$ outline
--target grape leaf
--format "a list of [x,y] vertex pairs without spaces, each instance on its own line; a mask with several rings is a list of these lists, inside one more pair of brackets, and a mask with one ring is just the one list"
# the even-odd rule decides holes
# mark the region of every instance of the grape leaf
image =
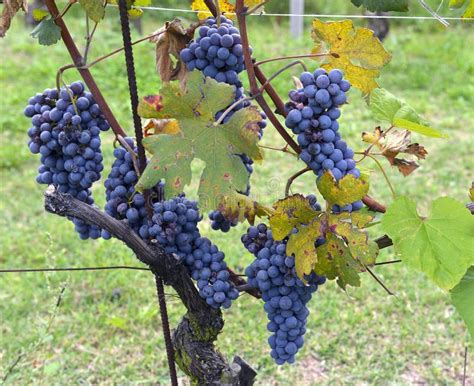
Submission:
[[465,18],[473,18],[474,16],[474,1],[472,0],[450,0],[449,5],[450,9],[456,9],[461,8],[465,5],[467,4],[467,5],[462,17]]
[[164,26],[153,33],[156,34],[160,33],[160,34],[151,38],[150,41],[156,44],[155,53],[156,51],[156,69],[160,77],[163,82],[168,82],[172,80],[177,80],[184,81],[187,71],[186,66],[181,64],[179,58],[179,54],[182,49],[186,47],[187,43],[193,38],[194,31],[198,24],[196,24],[192,27],[186,30],[179,19],[176,19],[170,22],[166,22]]
[[157,134],[167,134],[174,135],[178,134],[180,130],[178,122],[176,120],[168,119],[150,119],[146,121],[143,127],[144,135],[147,136]]
[[27,0],[6,0],[2,2],[4,3],[2,13],[0,17],[0,37],[4,37],[10,26],[11,21],[20,9],[24,11],[25,13],[28,12],[28,4]]
[[447,290],[453,288],[461,279],[468,268],[474,264],[474,250],[472,246],[472,236],[474,232],[474,219],[462,203],[447,197],[438,198],[433,202],[430,216],[426,220],[418,215],[415,202],[403,196],[396,199],[388,208],[386,213],[382,219],[382,227],[392,240],[396,251],[401,254],[403,262],[409,267],[422,272],[440,287]]
[[191,179],[190,163],[195,158],[201,159],[206,165],[201,176],[198,194],[201,210],[212,209],[216,203],[216,199],[235,194],[236,191],[245,191],[248,181],[248,173],[238,154],[246,154],[254,160],[263,159],[258,145],[258,123],[262,119],[258,110],[252,106],[235,112],[226,124],[215,124],[214,118],[216,113],[231,104],[234,98],[234,88],[224,83],[220,83],[210,78],[204,78],[200,71],[192,71],[188,76],[186,88],[174,83],[166,83],[161,90],[161,111],[154,110],[152,116],[143,116],[147,118],[176,119],[181,130],[175,135],[162,134],[149,136],[144,139],[144,146],[153,156],[137,184],[137,188],[141,190],[152,187],[161,179],[166,179],[166,196],[171,197],[181,192]]
[[318,260],[314,267],[314,270],[317,274],[326,276],[329,280],[333,280],[337,278],[338,285],[343,289],[348,285],[359,287],[360,283],[359,272],[365,272],[365,267],[359,262],[352,258],[350,251],[345,244],[343,240],[331,233],[326,236],[326,242],[317,248],[317,258]]
[[95,22],[98,23],[102,20],[105,14],[105,9],[103,5],[103,1],[101,0],[79,0],[79,4],[84,8],[88,17]]
[[[193,0],[191,5],[191,9],[198,12],[198,19],[205,19],[212,16],[212,15],[208,8],[203,0]],[[229,3],[228,0],[219,0],[219,8],[221,13],[227,17],[232,18],[235,16],[234,11],[235,13],[235,8],[233,4]]]
[[467,271],[464,276],[461,280],[451,291],[451,298],[454,305],[466,324],[469,331],[472,339],[474,340],[474,272],[474,266],[471,266]]
[[39,8],[32,10],[32,15],[34,20],[39,22],[49,15],[49,12],[40,8]]
[[310,274],[318,260],[317,252],[315,242],[317,238],[323,234],[323,218],[317,218],[308,225],[306,226],[302,225],[298,226],[298,232],[291,234],[287,244],[286,254],[295,256],[295,269],[298,277],[304,279],[305,275]]
[[296,194],[278,201],[273,205],[274,211],[270,218],[270,226],[272,230],[272,234],[275,240],[281,240],[289,235],[292,229],[302,224],[308,224],[320,213],[312,208],[308,199],[300,194]]
[[273,210],[270,208],[255,201],[251,198],[242,194],[237,193],[231,196],[225,196],[218,204],[216,209],[221,212],[226,219],[230,221],[235,221],[242,222],[246,219],[253,226],[256,217],[269,217]]
[[375,80],[380,74],[380,69],[390,61],[391,56],[384,48],[380,41],[375,37],[370,29],[364,28],[354,28],[352,21],[348,20],[326,23],[314,18],[313,22],[312,37],[316,44],[312,51],[314,53],[322,53],[327,52],[326,45],[331,54],[324,58],[322,67],[328,70],[336,68],[343,70],[347,79],[351,82],[353,86],[359,88],[365,95],[378,86]]
[[61,38],[61,31],[59,27],[55,24],[54,20],[50,17],[44,19],[35,27],[31,33],[31,37],[38,38],[39,44],[48,46],[57,43]]
[[369,189],[369,184],[367,178],[363,177],[356,178],[352,175],[348,174],[338,181],[336,181],[330,172],[326,171],[317,181],[317,185],[318,189],[325,199],[331,204],[335,204],[342,206],[358,201],[366,195]]
[[[369,107],[375,118],[379,121],[386,122],[395,126],[408,129],[430,137],[442,138],[447,136],[435,129],[430,127],[428,122],[418,115],[414,109],[404,101],[397,98],[387,90],[382,88],[377,88],[370,93],[370,98]],[[412,128],[406,126],[410,124]]]
[[[392,130],[384,132],[378,127],[374,129],[374,133],[362,132],[362,141],[377,145],[381,151],[381,154],[386,157],[392,166],[396,166],[403,175],[406,176],[410,174],[419,167],[419,164],[410,158],[424,159],[427,154],[425,147],[416,143],[411,143],[411,132],[407,130],[400,131]],[[408,155],[408,158],[396,158],[400,153]]]
[[[364,208],[360,210],[355,212],[350,213],[350,215],[351,221],[353,225],[360,229],[364,228],[370,223],[374,220],[375,216],[373,212],[369,212],[367,208]],[[347,212],[343,212],[341,213],[345,213]]]
[[[348,284],[357,286],[359,281],[357,275],[365,270],[365,266],[373,265],[378,253],[378,245],[369,239],[367,233],[359,229],[365,227],[373,220],[374,216],[367,213],[348,213],[332,214],[315,210],[309,205],[309,200],[301,195],[294,195],[274,203],[274,212],[270,218],[270,224],[274,238],[278,241],[288,236],[287,249],[287,255],[295,255],[295,269],[299,278],[304,281],[306,276],[314,269],[317,274],[326,275],[331,279],[339,278],[338,283],[343,288]],[[334,241],[329,245],[316,247],[316,241],[320,242],[325,240]]]
[[386,12],[390,11],[401,12],[408,12],[408,0],[350,0],[357,7],[363,6],[363,7],[372,12]]

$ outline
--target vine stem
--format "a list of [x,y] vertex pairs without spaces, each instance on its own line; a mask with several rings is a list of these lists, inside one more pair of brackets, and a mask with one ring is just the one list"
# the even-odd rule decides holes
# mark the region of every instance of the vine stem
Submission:
[[[254,69],[255,75],[259,82],[261,84],[276,107],[276,113],[285,117],[286,115],[285,104],[279,96],[277,92],[269,82],[267,82],[267,78],[258,66],[254,64]],[[295,145],[298,146],[296,143],[295,141]]]
[[332,53],[319,53],[317,54],[309,54],[293,55],[276,57],[263,60],[255,63],[254,65],[256,66],[260,66],[260,65],[272,62],[277,61],[292,59],[307,58],[317,57],[332,56]]
[[[140,174],[143,174],[146,167],[147,161],[144,147],[142,142],[143,138],[143,133],[141,124],[141,120],[138,114],[138,91],[134,63],[133,51],[127,7],[127,0],[119,0],[119,7],[120,19],[127,72],[133,120],[137,145]],[[155,273],[155,278],[157,294],[163,331],[163,335],[165,342],[170,379],[173,386],[178,386],[177,375],[174,357],[174,351],[172,343],[168,317],[162,277]],[[147,212],[149,220],[154,212],[148,199],[150,195],[145,191],[145,199]]]
[[302,169],[290,177],[287,182],[285,189],[285,197],[288,197],[291,186],[294,181],[295,180],[300,176],[311,170],[312,169],[308,167],[304,167],[306,168]]
[[304,71],[307,71],[307,68],[303,61],[298,60],[290,63],[277,71],[270,76],[262,85],[259,91],[260,91],[260,94],[270,82],[287,70],[292,67],[299,64],[302,66]]
[[389,295],[394,296],[396,295],[384,284],[382,280],[375,275],[369,267],[365,267],[369,273],[376,281]]
[[83,79],[112,129],[115,134],[125,137],[126,133],[121,127],[111,110],[97,85],[95,80],[90,72],[88,68],[80,68],[84,63],[83,58],[78,49],[56,5],[54,0],[45,0],[45,3],[56,24],[61,29],[61,36],[68,51],[74,63]]
[[274,113],[267,103],[263,95],[259,95],[259,88],[258,86],[253,63],[250,52],[249,42],[246,24],[246,18],[243,0],[236,0],[236,11],[241,37],[244,55],[244,59],[250,86],[251,95],[256,95],[255,99],[276,129],[288,144],[292,147],[295,152],[300,153],[300,148],[278,120]]
[[374,161],[381,171],[391,191],[392,195],[392,196],[395,200],[396,196],[396,193],[394,188],[385,170],[379,160],[377,160],[374,156],[370,154],[366,154],[366,156],[370,158]]

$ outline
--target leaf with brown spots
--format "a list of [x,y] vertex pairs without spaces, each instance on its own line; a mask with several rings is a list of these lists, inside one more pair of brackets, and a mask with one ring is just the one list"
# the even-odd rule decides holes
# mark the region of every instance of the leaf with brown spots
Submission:
[[210,78],[204,78],[200,71],[192,71],[188,77],[186,87],[181,86],[175,82],[165,84],[160,92],[162,109],[155,111],[152,118],[167,119],[175,119],[181,129],[176,135],[162,134],[148,136],[144,140],[145,147],[153,155],[136,187],[141,190],[152,187],[162,178],[166,181],[165,197],[172,197],[183,191],[184,186],[190,183],[191,177],[190,165],[194,157],[204,161],[206,165],[202,173],[198,190],[200,209],[204,211],[215,208],[223,197],[234,195],[237,191],[245,191],[249,178],[248,173],[241,159],[237,154],[246,154],[254,160],[263,159],[258,145],[258,124],[262,119],[258,110],[254,107],[248,107],[235,112],[226,124],[216,124],[214,117],[216,113],[230,105],[234,99],[234,87],[216,81]]
[[234,195],[226,196],[221,199],[216,208],[226,219],[232,222],[236,221],[239,222],[243,222],[246,220],[253,226],[256,217],[269,217],[273,211],[272,209],[255,201],[250,197],[236,192]]
[[144,97],[139,101],[138,110],[138,114],[143,118],[159,118],[159,113],[163,107],[162,101],[162,97],[159,95],[148,95]]
[[275,240],[281,240],[289,235],[292,229],[302,224],[309,224],[320,212],[313,209],[308,199],[300,194],[296,194],[278,201],[273,204],[274,211],[270,218],[270,226],[272,230],[272,234]]

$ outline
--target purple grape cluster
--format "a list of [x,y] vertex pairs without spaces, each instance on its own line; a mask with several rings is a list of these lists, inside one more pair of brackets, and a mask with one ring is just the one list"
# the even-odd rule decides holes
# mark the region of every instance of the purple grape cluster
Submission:
[[199,212],[196,202],[186,199],[184,194],[163,202],[158,202],[153,205],[153,215],[151,220],[140,227],[139,233],[142,238],[150,242],[154,239],[164,248],[165,252],[179,256],[187,268],[192,278],[196,280],[200,295],[212,308],[229,308],[231,304],[239,295],[238,291],[230,280],[230,276],[224,259],[225,255],[208,239],[201,236],[197,226],[202,217]]
[[[330,170],[335,179],[339,180],[348,173],[358,178],[360,177],[360,172],[356,167],[353,150],[348,147],[345,141],[340,138],[338,118],[341,114],[339,107],[347,101],[346,93],[350,88],[350,83],[344,79],[341,71],[336,69],[332,70],[328,73],[323,69],[317,69],[313,73],[304,72],[299,76],[303,87],[289,92],[290,101],[286,105],[287,111],[286,124],[297,136],[297,141],[302,149],[300,157],[312,170],[319,178],[326,170]],[[343,207],[334,206],[333,210],[337,212],[342,211],[352,211],[359,210],[363,205],[361,200]]]
[[205,76],[211,77],[217,81],[241,87],[242,84],[237,75],[244,70],[244,58],[239,29],[235,28],[231,20],[221,16],[219,25],[216,25],[216,18],[208,18],[203,26],[198,29],[198,33],[199,37],[194,41],[190,42],[187,47],[180,52],[180,57],[190,71],[197,69],[203,72]]
[[295,355],[305,342],[303,336],[306,331],[306,321],[310,311],[306,306],[319,285],[325,284],[325,277],[316,275],[313,271],[307,278],[308,285],[304,284],[297,276],[295,270],[295,257],[286,255],[286,241],[275,241],[272,236],[272,232],[263,223],[255,227],[251,226],[242,238],[243,245],[257,258],[247,267],[245,272],[248,278],[248,283],[261,291],[265,311],[269,320],[267,328],[272,334],[268,340],[271,350],[271,355],[277,364],[291,363],[295,362]]
[[[90,93],[85,90],[84,85],[80,82],[74,82],[69,86],[60,90],[48,89],[30,98],[24,114],[31,119],[32,126],[28,130],[29,141],[28,145],[32,154],[41,154],[41,164],[38,170],[37,182],[41,184],[53,184],[60,192],[67,193],[78,199],[91,205],[95,204],[90,189],[95,181],[99,180],[103,167],[101,149],[100,131],[107,131],[110,127]],[[101,231],[98,227],[88,225],[77,219],[71,218],[77,231],[82,239],[95,238],[100,237]]]

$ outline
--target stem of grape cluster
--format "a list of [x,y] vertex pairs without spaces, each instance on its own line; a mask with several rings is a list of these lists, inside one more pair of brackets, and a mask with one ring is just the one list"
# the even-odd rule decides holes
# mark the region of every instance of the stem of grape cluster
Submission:
[[396,193],[394,188],[388,176],[381,163],[377,159],[377,158],[370,154],[366,154],[366,156],[370,158],[374,161],[381,171],[391,191],[392,195],[395,200],[396,197]]
[[263,91],[268,84],[277,77],[284,72],[290,68],[296,65],[300,64],[303,68],[304,71],[307,71],[307,68],[303,61],[298,60],[298,61],[291,62],[291,63],[285,66],[270,76],[260,88],[260,92],[264,92]]
[[306,168],[302,169],[290,177],[287,182],[285,189],[285,197],[288,197],[291,186],[294,181],[295,180],[300,176],[311,170],[312,169],[308,167],[304,167]]
[[276,57],[263,60],[255,63],[256,66],[272,62],[277,61],[292,59],[306,58],[321,57],[333,55],[330,53],[318,53],[316,54],[309,54],[293,55]]

